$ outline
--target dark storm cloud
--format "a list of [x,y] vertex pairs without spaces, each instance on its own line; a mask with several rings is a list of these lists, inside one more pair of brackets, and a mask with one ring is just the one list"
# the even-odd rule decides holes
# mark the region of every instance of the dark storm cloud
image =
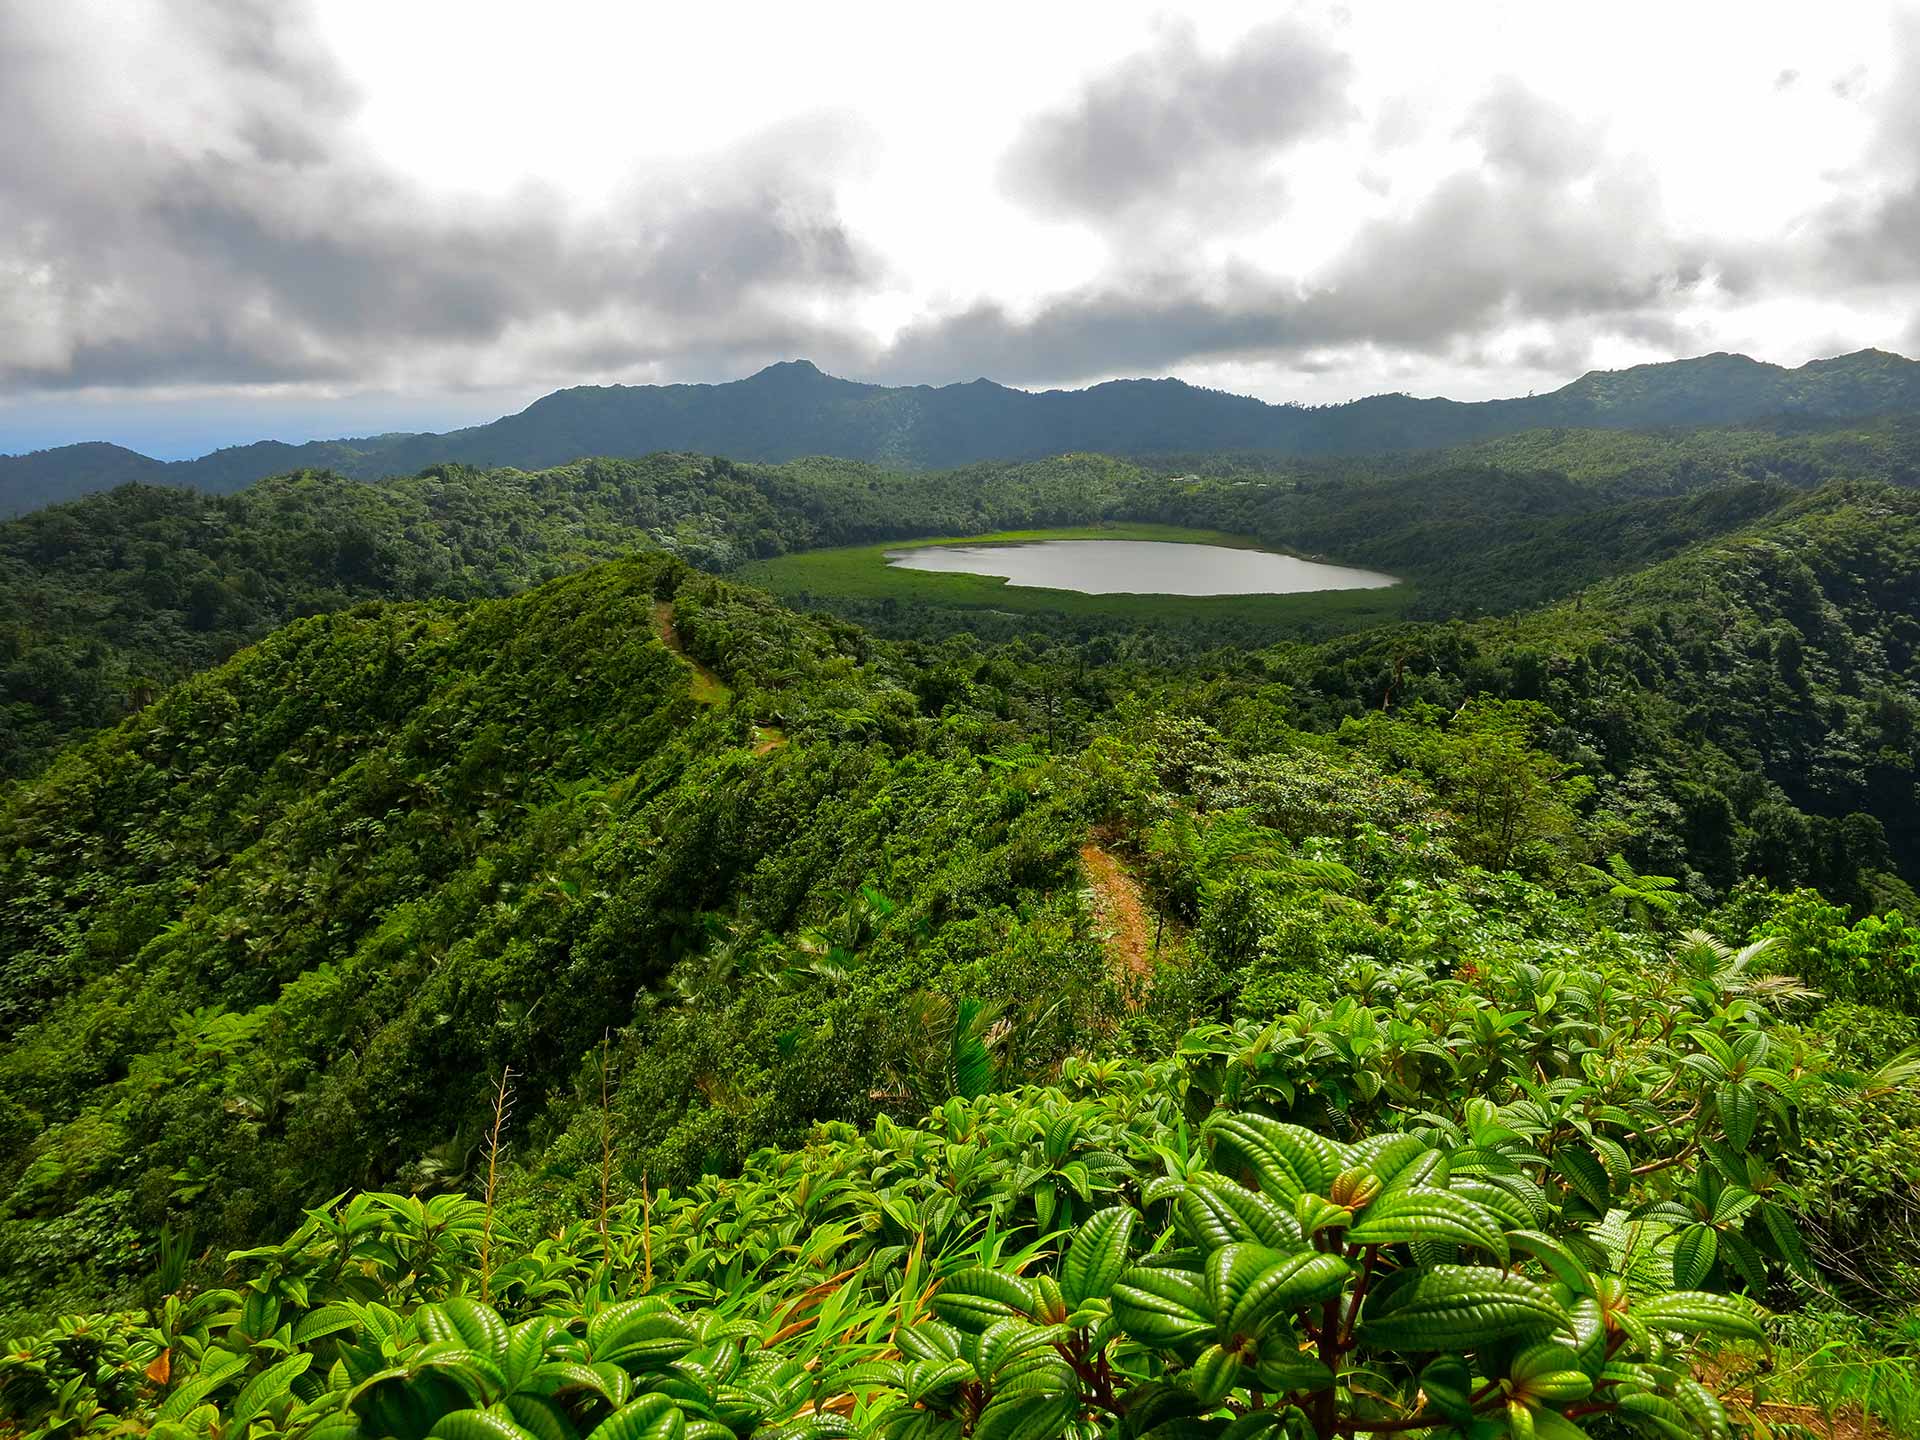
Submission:
[[1480,142],[1489,165],[1536,181],[1551,183],[1588,173],[1599,161],[1603,152],[1604,126],[1577,116],[1513,79],[1503,80],[1473,106],[1462,132]]
[[[1696,346],[1678,316],[1702,302],[1861,287],[1908,315],[1920,269],[1920,16],[1900,27],[1896,84],[1856,103],[1873,107],[1879,141],[1846,198],[1790,235],[1739,243],[1677,230],[1647,162],[1613,153],[1606,128],[1511,80],[1439,120],[1416,98],[1386,99],[1365,134],[1344,135],[1383,212],[1355,220],[1335,257],[1306,278],[1281,276],[1285,258],[1239,243],[1238,226],[1282,237],[1274,203],[1308,142],[1348,126],[1353,65],[1331,42],[1291,23],[1266,26],[1218,53],[1176,28],[1024,127],[1004,163],[1003,180],[1039,212],[1093,222],[1115,258],[1059,292],[1017,307],[994,295],[920,318],[882,347],[845,316],[889,278],[838,216],[833,193],[861,139],[832,119],[788,123],[757,141],[638,175],[592,212],[541,188],[476,200],[442,194],[381,161],[356,128],[363,99],[300,5],[272,0],[166,0],[165,41],[134,54],[85,6],[0,6],[0,395],[61,388],[346,383],[421,391],[549,383],[637,371],[718,377],[798,354],[862,378],[939,382],[978,375],[1048,385],[1226,359],[1411,373],[1432,357],[1577,370],[1596,340],[1622,336],[1677,351]],[[1458,168],[1409,179],[1378,159],[1432,137]],[[153,69],[141,94],[94,82],[102,58]]]
[[1553,180],[1492,169],[1456,173],[1403,217],[1364,227],[1343,255],[1312,304],[1321,325],[1345,338],[1365,337],[1415,350],[1438,350],[1456,337],[1511,323],[1579,320],[1641,324],[1647,311],[1664,305],[1698,278],[1702,265],[1667,235],[1650,184],[1630,172],[1567,175]]
[[505,199],[464,200],[435,194],[370,155],[350,129],[359,96],[295,5],[179,0],[169,8],[168,72],[156,77],[152,111],[91,102],[81,22],[49,6],[0,9],[0,167],[0,330],[14,339],[0,354],[0,383],[31,387],[360,378],[411,352],[482,345],[564,324],[603,332],[588,343],[610,352],[617,332],[634,336],[634,353],[711,348],[766,357],[796,302],[865,287],[873,264],[835,216],[828,183],[843,137],[819,124],[673,172],[640,176],[609,209],[584,215],[538,189]]
[[1030,121],[1004,163],[1003,176],[1011,191],[1044,213],[1111,218],[1144,205],[1181,205],[1199,195],[1218,195],[1221,167],[1241,167],[1240,184],[1223,188],[1244,194],[1249,179],[1243,167],[1340,123],[1352,113],[1345,91],[1353,66],[1347,57],[1303,26],[1284,22],[1257,29],[1221,56],[1202,53],[1190,28],[1170,31],[1156,49],[1133,57],[1088,84],[1070,105]]
[[1898,285],[1920,280],[1920,13],[1896,17],[1892,36],[1893,78],[1875,104],[1875,136],[1871,156],[1875,171],[1849,190],[1853,192],[1816,219],[1816,227],[1825,243],[1815,262],[1835,274],[1865,285]]
[[984,376],[1014,384],[1078,379],[1101,374],[1153,372],[1192,356],[1284,351],[1298,342],[1290,301],[1244,288],[1218,300],[1192,291],[1189,278],[1171,274],[1157,287],[1141,276],[1127,286],[1102,286],[1054,297],[1029,317],[1017,317],[995,302],[909,326],[889,349],[879,369],[888,379],[932,383],[963,376]]
[[1023,316],[991,303],[908,327],[884,361],[888,375],[915,380],[977,374],[1034,382],[1167,369],[1183,362],[1212,358],[1305,360],[1330,348],[1370,346],[1419,356],[1454,352],[1520,324],[1547,322],[1584,342],[1605,334],[1677,343],[1681,334],[1670,313],[1721,264],[1709,247],[1676,240],[1663,218],[1651,177],[1636,166],[1609,161],[1600,135],[1534,94],[1508,85],[1474,107],[1465,130],[1483,149],[1485,161],[1443,178],[1410,210],[1362,225],[1331,268],[1310,286],[1283,282],[1239,266],[1204,275],[1177,269],[1130,273],[1053,298]]

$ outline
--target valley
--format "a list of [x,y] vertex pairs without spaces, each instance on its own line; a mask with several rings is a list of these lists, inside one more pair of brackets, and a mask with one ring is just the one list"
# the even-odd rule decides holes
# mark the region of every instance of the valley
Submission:
[[0,0],[0,1440],[1909,1440],[1920,1435],[1920,358],[1920,0],[1821,6],[1275,5],[385,5],[319,0]]
[[[225,1353],[235,1281],[294,1319],[287,1354],[353,1370],[379,1304],[476,1327],[527,1324],[608,1287],[673,1304],[672,1351],[732,1374],[699,1329],[732,1315],[807,1383],[753,1404],[858,1415],[919,1335],[969,1337],[976,1293],[1008,1331],[1054,1323],[1047,1285],[1073,1285],[1125,1342],[1092,1340],[1084,1363],[1194,1365],[1138,1296],[1225,1245],[1295,1254],[1284,1214],[1346,1215],[1341,1279],[1550,1262],[1524,1295],[1556,1327],[1625,1273],[1731,1376],[1703,1401],[1624,1328],[1609,1342],[1680,1415],[1766,1414],[1759,1345],[1802,1323],[1855,1327],[1856,1357],[1810,1360],[1792,1402],[1845,1404],[1901,1352],[1875,1277],[1903,1273],[1919,1043],[1920,719],[1920,489],[1792,468],[1819,438],[1740,443],[1738,467],[1711,433],[1602,447],[1590,475],[1537,467],[1568,442],[1524,435],[1496,451],[1364,461],[1075,456],[927,474],[819,459],[774,467],[678,453],[522,472],[440,467],[379,485],[305,472],[218,497],[133,485],[1,525],[9,776],[0,802],[0,1310],[39,1360],[0,1363],[0,1402],[46,1426],[73,1402],[139,1408],[156,1354]],[[974,547],[1143,544],[1198,558],[1304,552],[1393,584],[1292,594],[1091,593],[889,565],[900,554],[952,556]],[[1450,1331],[1380,1323],[1347,1341],[1411,1386]],[[356,1423],[408,1432],[422,1372],[365,1380]],[[93,1372],[74,1371],[60,1316],[100,1313],[116,1337]],[[1422,1154],[1431,1221],[1400,1220],[1393,1177]],[[1027,1290],[992,1235],[1020,1236],[1046,1278]],[[1177,1263],[1161,1272],[1128,1234],[1161,1223]],[[583,1396],[559,1406],[575,1429],[628,1408]],[[295,1385],[277,1403],[290,1418],[336,1403]],[[1266,1359],[1262,1388],[1323,1383]],[[1113,1280],[1063,1278],[1109,1245]]]

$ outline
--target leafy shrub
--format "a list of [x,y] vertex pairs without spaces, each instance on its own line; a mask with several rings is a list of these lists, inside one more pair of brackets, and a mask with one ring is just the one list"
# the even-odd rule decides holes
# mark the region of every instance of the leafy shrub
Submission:
[[1195,1130],[1172,1093],[1170,1068],[1075,1063],[1061,1088],[947,1103],[920,1129],[831,1127],[806,1151],[758,1155],[740,1178],[655,1194],[532,1243],[517,1239],[476,1200],[369,1194],[316,1209],[288,1241],[231,1256],[236,1287],[168,1297],[146,1313],[73,1319],[12,1343],[0,1366],[0,1406],[35,1437],[132,1424],[163,1440],[241,1433],[424,1439],[808,1434],[1057,1436],[1084,1432],[1338,1436],[1389,1429],[1575,1436],[1590,1415],[1651,1435],[1728,1434],[1724,1409],[1688,1368],[1698,1338],[1762,1336],[1758,1311],[1740,1298],[1673,1287],[1622,1234],[1620,1210],[1596,1216],[1555,1176],[1551,1152],[1504,1126],[1505,1111],[1476,1111],[1472,1135],[1429,1125],[1340,1143],[1253,1110],[1219,1109]]

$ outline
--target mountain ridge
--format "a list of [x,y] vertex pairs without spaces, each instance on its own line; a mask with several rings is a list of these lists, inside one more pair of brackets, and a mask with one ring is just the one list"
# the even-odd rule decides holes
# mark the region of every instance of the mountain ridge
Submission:
[[444,462],[537,469],[588,456],[683,451],[775,462],[819,455],[927,469],[1082,451],[1124,454],[1262,451],[1306,457],[1433,449],[1545,427],[1650,429],[1795,418],[1851,418],[1920,405],[1920,361],[1870,348],[1790,368],[1727,352],[1585,374],[1548,394],[1470,402],[1392,392],[1321,406],[1266,401],[1193,385],[1176,377],[1119,379],[1075,390],[1026,391],[981,378],[942,385],[888,386],[832,376],[805,358],[778,362],[739,380],[707,384],[576,386],[554,391],[495,421],[442,433],[400,432],[297,443],[269,441],[226,447],[194,459],[164,462],[104,441],[0,457],[0,511],[15,514],[135,480],[227,493],[270,475],[300,469],[323,469],[370,481]]

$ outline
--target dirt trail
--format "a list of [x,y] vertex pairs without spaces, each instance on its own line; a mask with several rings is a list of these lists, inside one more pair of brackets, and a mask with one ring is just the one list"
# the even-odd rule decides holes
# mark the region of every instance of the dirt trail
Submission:
[[685,652],[674,624],[672,602],[656,601],[653,611],[654,627],[657,635],[666,647],[681,658],[693,671],[689,691],[696,701],[707,704],[722,704],[732,692],[713,672]]
[[[691,697],[698,702],[715,705],[724,703],[733,692],[716,674],[685,652],[675,625],[672,603],[658,600],[652,609],[655,633],[665,646],[684,661],[692,671],[689,686]],[[751,730],[750,749],[755,756],[763,757],[787,745],[789,740],[782,730],[775,726],[755,725]]]
[[1153,922],[1142,899],[1138,885],[1112,854],[1090,840],[1080,848],[1080,858],[1090,884],[1095,921],[1115,970],[1122,979],[1136,984],[1147,981],[1153,969]]

